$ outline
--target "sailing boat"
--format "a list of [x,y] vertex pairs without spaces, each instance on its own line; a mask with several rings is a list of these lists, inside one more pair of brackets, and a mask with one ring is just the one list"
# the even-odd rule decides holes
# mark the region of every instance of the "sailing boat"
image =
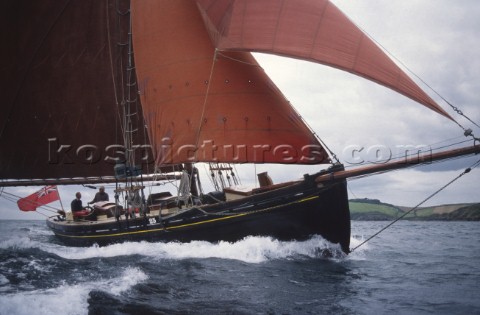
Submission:
[[[0,151],[0,176],[3,186],[55,184],[80,184],[116,182],[115,202],[96,205],[88,216],[76,218],[69,214],[47,218],[47,224],[59,239],[70,245],[106,244],[130,240],[169,241],[235,241],[250,235],[271,236],[281,240],[301,240],[319,234],[348,254],[350,243],[350,222],[346,178],[412,165],[423,161],[400,161],[347,171],[330,150],[308,126],[265,73],[250,53],[260,52],[301,59],[334,67],[374,81],[411,99],[448,119],[454,120],[336,7],[327,0],[257,0],[57,1],[31,1],[28,5],[11,0],[6,3],[4,23],[23,32],[6,34],[4,42],[11,43],[3,52],[2,84],[6,87],[3,106],[7,114],[1,118],[0,146],[17,149]],[[260,188],[245,190],[222,182],[214,192],[202,194],[195,163],[211,163],[212,172],[233,172],[230,164],[259,163],[330,165],[298,180],[274,184],[266,173],[259,174]],[[180,178],[179,197],[163,193],[144,195],[144,181],[156,178]],[[480,152],[477,145],[427,157],[429,161]],[[35,21],[35,27],[28,27],[26,21]]]

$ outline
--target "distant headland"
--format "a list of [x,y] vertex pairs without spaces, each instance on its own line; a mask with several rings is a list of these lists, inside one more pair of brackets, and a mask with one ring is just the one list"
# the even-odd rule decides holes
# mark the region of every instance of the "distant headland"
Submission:
[[[464,204],[450,204],[428,207],[420,207],[407,215],[402,220],[435,221],[480,221],[480,203],[466,203]],[[385,220],[391,220],[396,219],[412,208],[409,207],[398,206],[386,203],[382,203],[380,200],[363,198],[365,199],[353,199],[349,200],[350,211],[352,220],[376,221]]]

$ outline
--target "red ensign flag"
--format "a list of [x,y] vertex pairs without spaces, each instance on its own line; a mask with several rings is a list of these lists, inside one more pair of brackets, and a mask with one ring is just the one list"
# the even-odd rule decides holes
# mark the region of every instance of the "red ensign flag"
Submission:
[[25,211],[35,211],[37,207],[47,204],[60,199],[58,191],[56,186],[47,186],[34,193],[24,198],[17,200],[17,204],[20,210]]

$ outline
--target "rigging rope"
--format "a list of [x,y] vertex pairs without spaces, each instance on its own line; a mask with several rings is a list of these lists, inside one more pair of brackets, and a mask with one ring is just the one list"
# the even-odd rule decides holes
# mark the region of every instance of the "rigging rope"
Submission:
[[415,210],[427,201],[436,195],[447,187],[460,178],[471,171],[471,170],[480,165],[480,160],[479,160],[473,164],[456,177],[436,191],[430,195],[414,207],[409,210],[399,217],[371,236],[358,245],[352,249],[351,248],[350,253],[354,251],[372,239],[377,236],[395,223],[397,222],[413,211]]
[[[356,25],[359,29],[381,48],[389,55],[394,59],[411,74],[417,78],[421,82],[432,91],[446,103],[458,114],[466,119],[476,126],[480,128],[479,124],[476,123],[467,116],[458,108],[451,103],[431,86],[418,75],[414,72],[408,67],[398,58],[382,45],[363,29],[357,25]],[[475,140],[480,141],[479,139],[473,136],[470,129],[464,128],[461,124],[454,120],[453,120],[460,128],[464,130],[465,133],[470,132],[470,134]],[[465,136],[469,136],[466,133]]]
[[[462,116],[466,119],[472,123],[476,126],[480,128],[480,126],[469,118],[469,117],[465,115],[462,111],[452,104],[447,100],[436,92],[435,93],[441,98],[458,114]],[[465,128],[461,127],[465,130],[466,132]]]
[[[212,79],[216,62],[217,60],[218,51],[216,48],[215,51],[213,55],[212,65],[210,71],[208,82],[205,82],[207,85],[204,101],[198,129],[195,142],[195,150],[199,149],[198,148],[198,146],[201,134],[202,125],[203,125],[206,108],[210,90],[210,88],[212,84]],[[196,151],[195,152],[195,157],[196,155]]]

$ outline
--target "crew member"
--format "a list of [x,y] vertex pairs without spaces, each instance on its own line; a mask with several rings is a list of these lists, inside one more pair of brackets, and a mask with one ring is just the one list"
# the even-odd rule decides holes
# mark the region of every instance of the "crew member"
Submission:
[[99,192],[97,192],[93,200],[88,203],[88,204],[92,204],[101,201],[109,201],[109,197],[105,190],[104,186],[100,186],[99,188]]
[[77,192],[75,196],[76,196],[76,200],[75,198],[71,203],[71,209],[73,213],[84,210],[86,209],[83,206],[81,198],[81,193],[79,192]]

